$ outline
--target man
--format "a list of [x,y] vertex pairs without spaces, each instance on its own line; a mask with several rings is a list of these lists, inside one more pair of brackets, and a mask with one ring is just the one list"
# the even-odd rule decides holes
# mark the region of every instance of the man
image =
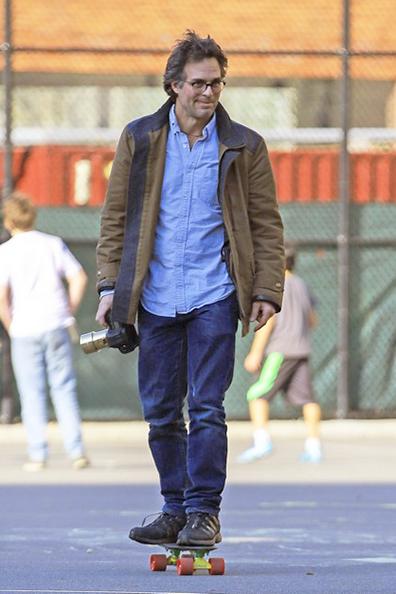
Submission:
[[[87,277],[81,266],[60,238],[34,230],[36,209],[28,198],[15,192],[11,197],[5,200],[3,208],[3,225],[13,237],[0,246],[0,320],[10,335],[12,364],[21,401],[22,420],[27,434],[29,461],[22,467],[28,471],[38,471],[45,468],[48,455],[48,446],[46,437],[47,415],[47,382],[66,450],[75,469],[82,469],[88,466],[82,442],[79,410],[76,391],[76,380],[73,366],[71,342],[68,329],[74,322],[73,315],[81,302],[87,282]],[[64,280],[67,286],[67,293],[64,287]]]
[[[245,369],[253,374],[261,374],[247,392],[250,416],[254,427],[254,444],[237,458],[242,463],[251,462],[269,455],[272,451],[272,443],[269,431],[269,404],[278,392],[284,392],[288,401],[292,404],[302,407],[303,415],[307,430],[307,436],[301,460],[305,462],[319,463],[322,458],[320,438],[320,426],[321,410],[319,404],[315,402],[309,368],[310,347],[310,330],[316,323],[316,314],[314,308],[314,300],[304,281],[294,273],[295,253],[293,249],[286,249],[286,276],[282,311],[271,319],[266,326],[256,333],[249,353],[244,362]],[[266,357],[263,365],[264,352]]]
[[[164,89],[171,98],[155,113],[132,122],[124,129],[117,148],[102,216],[100,240],[97,248],[99,304],[96,320],[105,325],[105,315],[111,308],[113,320],[123,323],[133,323],[137,313],[140,339],[139,370],[139,387],[144,416],[149,425],[149,444],[159,475],[164,504],[162,514],[152,523],[131,529],[130,538],[143,543],[175,542],[193,545],[211,545],[221,540],[219,512],[226,474],[227,439],[223,399],[232,379],[237,321],[240,316],[246,334],[250,320],[257,320],[260,328],[281,306],[284,267],[282,225],[277,206],[271,169],[264,141],[258,134],[232,121],[219,102],[227,66],[227,58],[212,37],[201,38],[189,30],[169,56],[164,77]],[[189,431],[187,435],[183,414],[183,402],[188,392]]]

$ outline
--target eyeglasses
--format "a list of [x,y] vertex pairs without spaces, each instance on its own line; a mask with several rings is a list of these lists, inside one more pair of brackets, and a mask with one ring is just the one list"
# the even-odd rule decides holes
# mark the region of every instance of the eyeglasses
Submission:
[[190,81],[183,81],[190,85],[197,94],[205,92],[208,87],[211,87],[212,92],[215,94],[220,93],[224,88],[226,84],[225,80],[219,79],[215,79],[211,82],[207,82],[201,79],[198,79]]

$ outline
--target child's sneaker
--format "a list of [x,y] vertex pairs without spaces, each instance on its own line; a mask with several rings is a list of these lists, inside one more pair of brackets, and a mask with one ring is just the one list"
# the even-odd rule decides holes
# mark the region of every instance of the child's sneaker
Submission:
[[322,452],[320,439],[316,438],[308,437],[305,441],[304,451],[300,457],[300,462],[315,463],[320,463],[322,460]]
[[84,456],[79,456],[81,457],[74,458],[72,461],[72,465],[73,469],[77,470],[81,470],[86,468],[90,466],[90,463],[88,459]]
[[22,469],[27,472],[39,472],[45,469],[46,467],[46,463],[43,459],[42,461],[29,460],[29,461],[23,464]]
[[254,446],[246,450],[241,454],[237,457],[237,462],[242,463],[249,463],[260,459],[269,456],[272,452],[272,445],[273,444],[269,443],[264,446]]
[[301,454],[300,459],[300,461],[306,463],[320,463],[322,460],[322,454],[321,450],[311,451],[306,450]]

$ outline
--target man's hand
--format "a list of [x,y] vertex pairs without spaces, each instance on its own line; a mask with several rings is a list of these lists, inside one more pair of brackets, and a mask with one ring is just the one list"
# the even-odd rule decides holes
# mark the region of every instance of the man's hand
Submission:
[[100,299],[95,319],[99,324],[108,328],[108,324],[105,318],[107,313],[111,310],[113,302],[113,294],[104,296]]
[[258,322],[254,330],[256,332],[265,325],[268,321],[276,312],[275,307],[272,303],[264,301],[253,301],[250,317],[251,322],[257,321]]

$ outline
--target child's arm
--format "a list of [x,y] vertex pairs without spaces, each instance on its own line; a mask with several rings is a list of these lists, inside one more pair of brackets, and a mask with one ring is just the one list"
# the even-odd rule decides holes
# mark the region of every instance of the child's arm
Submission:
[[0,286],[0,320],[7,332],[8,332],[11,324],[11,308],[10,291],[8,286]]
[[316,327],[318,323],[318,317],[316,311],[312,308],[309,313],[308,324],[309,322],[309,327],[312,329]]
[[276,316],[272,316],[265,326],[260,329],[256,332],[249,352],[245,359],[244,364],[245,369],[250,373],[259,373],[264,356],[265,349],[276,322],[275,320]]

